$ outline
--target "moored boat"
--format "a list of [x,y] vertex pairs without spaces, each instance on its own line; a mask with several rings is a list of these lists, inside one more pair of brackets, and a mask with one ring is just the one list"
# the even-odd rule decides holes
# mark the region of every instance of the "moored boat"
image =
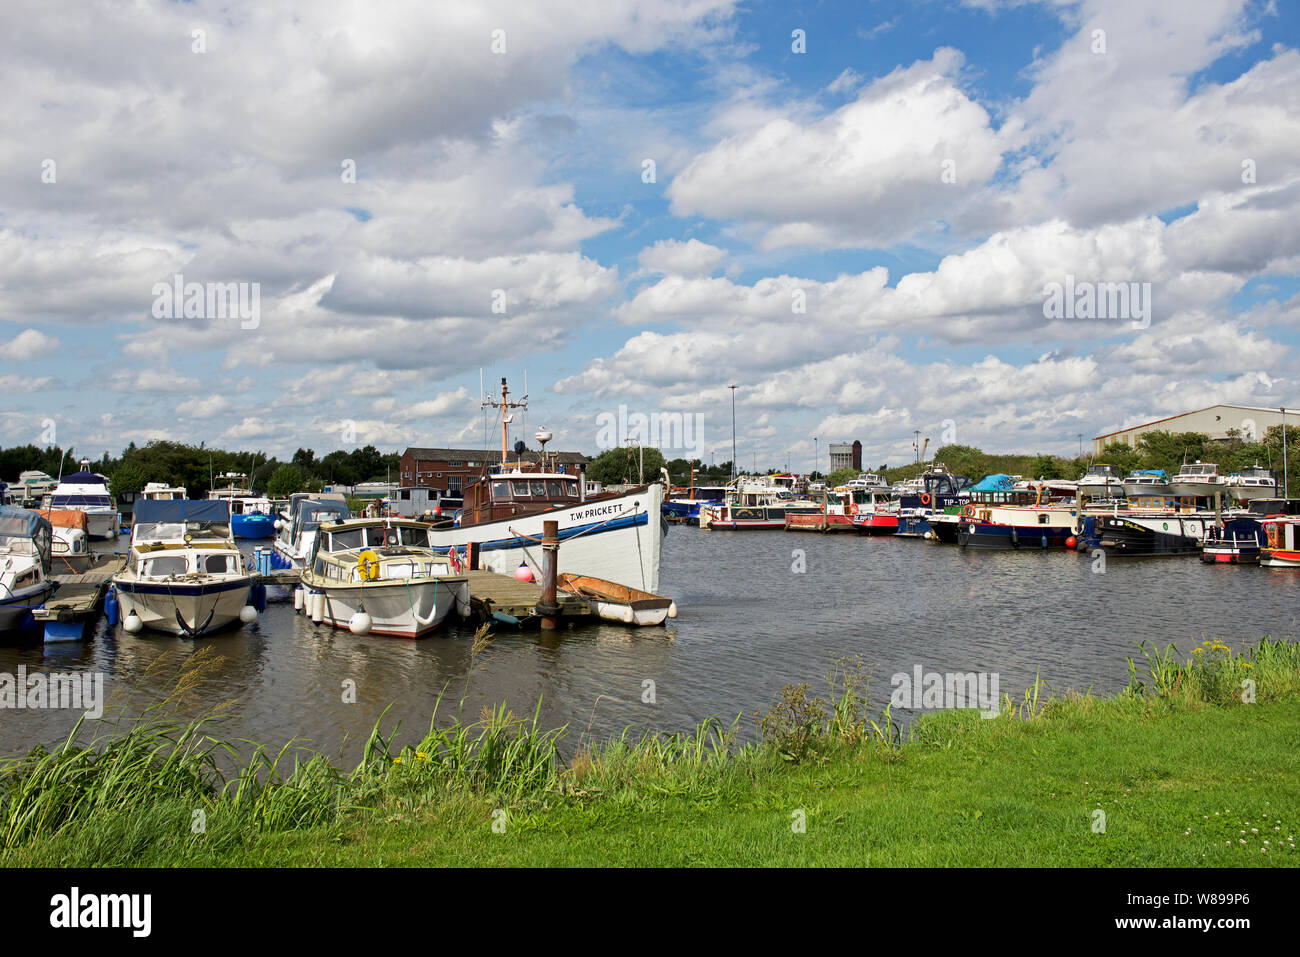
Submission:
[[14,506],[0,506],[0,636],[35,637],[40,627],[31,614],[47,600],[57,587],[51,579],[52,532],[50,522],[36,511]]
[[103,539],[116,539],[120,531],[121,518],[109,492],[108,481],[105,476],[87,471],[82,471],[62,478],[49,497],[48,511],[79,510],[86,514],[88,535],[92,538]]
[[1252,467],[1230,474],[1223,479],[1227,498],[1244,503],[1262,499],[1271,499],[1277,495],[1277,480],[1271,469],[1262,468],[1257,464]]
[[1150,496],[1168,496],[1170,492],[1170,486],[1167,474],[1161,469],[1151,469],[1147,470],[1134,470],[1123,480],[1122,487],[1126,497],[1131,498]]
[[1094,463],[1089,466],[1080,480],[1077,487],[1079,494],[1095,500],[1105,500],[1122,498],[1125,492],[1124,481],[1121,471],[1118,467],[1104,463]]
[[135,504],[127,566],[112,579],[124,630],[132,634],[146,630],[196,638],[235,623],[256,621],[257,611],[250,602],[253,588],[252,575],[244,569],[242,557],[229,531],[229,514],[225,502],[213,500],[142,500]]
[[1269,515],[1261,521],[1265,535],[1265,543],[1261,551],[1260,564],[1267,567],[1300,567],[1300,516],[1292,515]]
[[1199,461],[1182,465],[1177,475],[1170,479],[1169,486],[1171,495],[1177,498],[1200,498],[1211,499],[1226,489],[1224,478],[1218,474],[1218,466],[1213,463],[1204,463]]
[[468,579],[454,571],[449,556],[435,551],[430,542],[430,526],[416,521],[390,518],[363,518],[323,524],[314,538],[312,554],[300,578],[305,592],[303,610],[314,620],[360,635],[369,634],[417,639],[437,630],[454,609],[468,617],[470,597]]
[[1017,487],[1012,477],[1004,474],[989,475],[969,489],[969,502],[963,508],[957,528],[957,543],[964,548],[1037,548],[1042,549],[1070,547],[1076,528],[1075,509],[1065,501],[1053,501],[1045,496],[1043,487]]
[[557,589],[589,602],[593,612],[603,620],[638,626],[653,626],[663,624],[667,618],[676,617],[677,611],[675,603],[669,598],[591,576],[565,574],[558,576]]

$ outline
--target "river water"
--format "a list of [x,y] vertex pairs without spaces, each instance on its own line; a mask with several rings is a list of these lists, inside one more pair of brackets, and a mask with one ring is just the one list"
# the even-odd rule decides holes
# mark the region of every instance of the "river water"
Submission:
[[[584,737],[598,739],[623,732],[684,730],[710,715],[740,721],[744,738],[757,736],[753,712],[769,707],[784,684],[806,682],[822,695],[833,655],[857,655],[870,671],[874,705],[887,704],[893,673],[996,672],[1001,690],[1017,697],[1039,674],[1050,691],[1079,690],[1113,693],[1127,684],[1126,658],[1140,641],[1176,642],[1182,652],[1213,636],[1236,648],[1261,636],[1294,637],[1300,629],[1300,571],[1204,565],[1194,558],[1111,559],[1100,572],[1091,557],[1074,553],[971,551],[917,540],[759,531],[732,533],[677,526],[664,539],[660,590],[678,602],[680,615],[665,628],[578,627],[554,633],[499,628],[490,646],[471,662],[472,630],[458,626],[421,641],[356,636],[312,623],[286,603],[271,604],[258,622],[199,640],[130,636],[101,622],[93,642],[0,649],[0,673],[101,671],[112,700],[136,710],[166,695],[178,661],[205,647],[221,658],[192,696],[193,707],[229,705],[229,735],[278,746],[291,739],[351,764],[386,707],[385,729],[401,721],[400,743],[412,741],[428,726],[438,692],[444,692],[443,720],[504,702],[518,715],[530,716],[540,700],[542,727],[570,726],[566,752]],[[9,756],[61,739],[79,716],[67,710],[0,710],[0,755]],[[347,682],[355,682],[355,703],[344,702]]]

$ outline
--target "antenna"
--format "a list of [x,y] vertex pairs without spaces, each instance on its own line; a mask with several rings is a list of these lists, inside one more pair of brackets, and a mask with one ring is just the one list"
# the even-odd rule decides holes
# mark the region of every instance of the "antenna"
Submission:
[[527,397],[526,393],[520,400],[512,402],[508,400],[507,378],[502,377],[500,399],[492,397],[485,397],[482,403],[483,408],[492,407],[501,409],[501,462],[503,470],[507,463],[507,427],[514,418],[509,409],[527,409]]

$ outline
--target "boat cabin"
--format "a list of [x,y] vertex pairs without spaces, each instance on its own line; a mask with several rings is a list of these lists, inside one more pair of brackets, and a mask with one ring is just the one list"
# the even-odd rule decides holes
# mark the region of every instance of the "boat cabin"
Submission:
[[491,473],[475,481],[465,488],[461,525],[467,525],[538,513],[557,507],[578,504],[583,500],[579,476],[553,472],[529,472],[523,467],[508,471]]

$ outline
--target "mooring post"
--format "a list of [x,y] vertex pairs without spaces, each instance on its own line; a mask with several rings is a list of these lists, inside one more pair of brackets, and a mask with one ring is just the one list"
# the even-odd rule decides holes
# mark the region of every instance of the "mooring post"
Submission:
[[543,526],[542,549],[543,553],[542,570],[542,595],[538,608],[542,629],[553,629],[557,627],[560,610],[557,599],[558,549],[558,520],[545,520]]

